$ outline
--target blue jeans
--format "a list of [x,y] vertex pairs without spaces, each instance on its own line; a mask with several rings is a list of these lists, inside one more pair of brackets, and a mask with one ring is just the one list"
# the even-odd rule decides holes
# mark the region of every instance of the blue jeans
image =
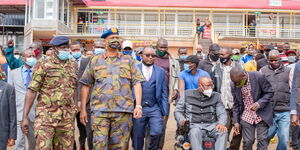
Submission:
[[268,141],[274,137],[277,132],[278,139],[280,141],[278,142],[277,149],[275,150],[287,150],[289,137],[290,119],[290,112],[288,111],[286,112],[275,112],[275,116],[273,119],[273,125],[269,128]]

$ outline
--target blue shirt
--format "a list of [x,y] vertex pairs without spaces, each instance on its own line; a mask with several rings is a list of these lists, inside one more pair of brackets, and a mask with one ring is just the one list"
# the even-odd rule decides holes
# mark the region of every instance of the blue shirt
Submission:
[[197,89],[198,87],[198,79],[202,76],[206,76],[210,77],[209,73],[208,73],[205,71],[201,69],[198,69],[196,75],[192,75],[192,74],[185,70],[179,73],[179,78],[183,80],[184,80],[185,84],[185,90],[193,89]]
[[246,63],[251,60],[253,60],[253,56],[248,55],[244,55],[242,58],[242,60],[245,64]]
[[[26,80],[28,73],[28,71],[26,67],[24,66],[22,66],[22,72],[21,70],[22,76],[22,80],[26,88]],[[32,68],[28,69],[31,70],[30,73],[31,78],[32,76]]]

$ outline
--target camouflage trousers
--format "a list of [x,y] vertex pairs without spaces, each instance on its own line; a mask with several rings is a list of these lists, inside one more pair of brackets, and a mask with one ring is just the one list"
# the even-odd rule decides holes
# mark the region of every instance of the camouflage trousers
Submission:
[[44,118],[46,117],[44,113],[37,115],[34,123],[34,127],[36,142],[36,149],[39,150],[73,150],[74,141],[75,137],[74,132],[75,131],[74,122],[75,114],[72,118],[72,115],[70,114],[69,113],[67,117],[63,111],[62,110],[62,114],[64,114],[64,117],[55,117],[56,114],[47,113],[48,117]]
[[99,116],[92,116],[93,139],[93,148],[97,150],[125,150],[127,147],[133,123],[132,122],[132,114],[130,113],[101,113],[101,115]]

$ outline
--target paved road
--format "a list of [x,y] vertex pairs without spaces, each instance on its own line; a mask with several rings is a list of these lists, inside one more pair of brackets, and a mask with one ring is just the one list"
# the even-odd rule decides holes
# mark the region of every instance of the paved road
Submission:
[[[174,148],[175,139],[176,123],[173,112],[174,112],[174,106],[172,105],[170,109],[171,112],[169,118],[167,126],[166,136],[164,150],[173,150]],[[275,150],[276,148],[276,144],[270,144],[269,149],[270,150]],[[76,129],[75,138],[78,139],[78,129]],[[13,150],[13,148],[8,148],[8,150]],[[292,150],[290,147],[288,150]],[[133,150],[131,147],[130,150]],[[77,142],[78,144],[78,141]]]

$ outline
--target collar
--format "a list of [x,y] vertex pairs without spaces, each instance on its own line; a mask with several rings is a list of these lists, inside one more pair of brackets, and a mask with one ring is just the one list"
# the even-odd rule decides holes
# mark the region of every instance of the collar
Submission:
[[235,66],[235,62],[232,60],[231,59],[231,64],[232,65],[228,66],[223,65],[225,64],[219,63],[221,66],[221,68],[228,67],[234,67]]
[[[26,68],[24,64],[22,67],[22,72],[25,73],[26,73],[28,69]],[[32,73],[32,68],[29,69]]]
[[[105,52],[103,55],[104,59],[107,59],[108,57]],[[122,55],[120,55],[122,54],[118,52],[117,55],[118,58],[120,59]]]
[[50,59],[51,61],[57,64],[61,63],[59,62],[61,61],[57,58],[56,54],[55,54],[51,56]]
[[284,64],[282,62],[281,65],[278,67],[280,68],[274,69],[270,66],[272,65],[268,65],[269,69],[275,71],[275,72],[284,70]]
[[[140,64],[142,64],[142,68],[148,68],[148,66],[147,66],[142,63]],[[154,69],[153,68],[154,65],[150,66],[150,69]]]

